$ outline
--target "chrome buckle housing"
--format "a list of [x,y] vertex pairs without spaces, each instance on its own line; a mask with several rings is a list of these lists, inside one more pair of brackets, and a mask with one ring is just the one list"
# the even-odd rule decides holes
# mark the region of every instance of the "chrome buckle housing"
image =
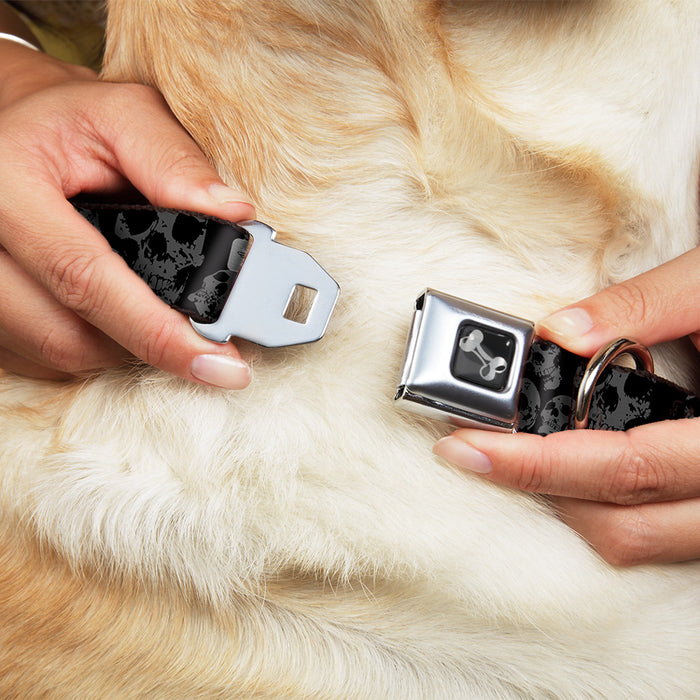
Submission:
[[534,335],[534,323],[428,288],[417,298],[395,401],[398,407],[462,427],[484,428],[505,432],[513,432],[517,429],[519,397],[526,360]]
[[[313,342],[323,337],[339,293],[339,285],[308,253],[276,242],[274,229],[259,221],[248,221],[237,224],[248,232],[252,239],[238,275],[218,319],[212,323],[191,322],[198,334],[214,341],[224,343],[232,337],[239,337],[267,347],[278,347]],[[291,298],[298,286],[317,292],[303,323],[285,316]]]

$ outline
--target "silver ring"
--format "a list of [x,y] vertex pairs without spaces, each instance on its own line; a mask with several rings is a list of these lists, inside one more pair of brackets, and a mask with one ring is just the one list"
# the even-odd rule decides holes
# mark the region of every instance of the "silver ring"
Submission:
[[619,338],[600,349],[590,360],[584,372],[577,394],[574,413],[574,429],[586,429],[589,421],[589,414],[593,391],[602,372],[618,357],[626,354],[632,357],[638,370],[645,370],[653,374],[654,366],[653,359],[648,349],[635,341],[623,338]]

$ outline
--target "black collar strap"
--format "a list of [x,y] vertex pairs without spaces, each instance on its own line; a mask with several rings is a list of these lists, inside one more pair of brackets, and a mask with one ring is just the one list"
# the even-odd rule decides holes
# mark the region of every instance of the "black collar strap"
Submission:
[[[271,347],[315,341],[323,335],[338,295],[338,285],[307,253],[276,243],[274,230],[258,221],[236,224],[199,214],[141,206],[76,203],[76,209],[105,236],[113,248],[162,300],[189,316],[196,330],[209,339],[225,343],[232,335]],[[549,342],[534,338],[533,323],[428,289],[417,300],[396,401],[401,407],[459,425],[510,431],[519,430],[543,435],[575,427],[574,415],[582,408],[579,388],[585,385],[597,360],[590,361]],[[700,398],[650,373],[615,366],[607,369],[586,396],[583,425],[600,429],[625,430],[641,423],[700,415]],[[297,286],[317,292],[304,323],[287,316],[287,308]]]
[[[196,330],[206,338],[225,343],[232,335],[270,347],[274,347],[316,341],[323,335],[339,293],[338,285],[308,254],[275,242],[275,231],[261,222],[249,221],[238,224],[189,212],[153,208],[149,206],[74,203],[76,210],[104,235],[112,247],[163,301],[190,317]],[[300,319],[287,312],[297,287],[316,294],[305,318]]]
[[[626,430],[642,424],[670,419],[688,418],[700,415],[700,398],[670,382],[642,369],[612,366],[602,372],[590,395],[590,407],[587,412],[581,405],[581,385],[590,374],[592,365],[590,360],[571,353],[551,342],[535,339],[531,346],[525,368],[519,403],[519,431],[544,435],[576,427],[611,430]],[[587,419],[576,425],[575,414],[578,407]]]
[[543,435],[576,427],[613,430],[624,430],[645,423],[700,415],[700,398],[647,371],[607,365],[616,353],[633,352],[645,356],[645,350],[629,342],[616,343],[591,360],[571,353],[553,343],[534,338],[533,323],[432,290],[426,290],[417,300],[396,401],[403,408],[464,427],[479,427],[511,432],[516,430]]

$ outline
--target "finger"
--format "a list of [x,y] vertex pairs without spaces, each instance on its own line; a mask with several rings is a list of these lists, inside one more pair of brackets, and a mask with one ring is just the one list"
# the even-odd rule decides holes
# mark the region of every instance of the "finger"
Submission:
[[[206,340],[196,333],[186,317],[163,303],[111,248],[107,242],[59,193],[47,186],[42,189],[36,184],[21,210],[27,214],[20,220],[15,219],[0,229],[11,227],[15,234],[4,243],[9,253],[54,296],[58,303],[101,330],[120,345],[147,363],[184,378],[234,389],[246,387],[250,380],[250,371],[232,344],[220,345]],[[45,205],[39,209],[31,206],[36,197]],[[50,222],[45,217],[46,211],[51,212]]]
[[577,430],[551,434],[545,437],[523,434],[506,435],[475,430],[460,430],[435,444],[435,452],[456,466],[479,473],[489,480],[526,491],[625,505],[700,496],[700,450],[697,439],[700,429],[700,419],[679,419],[640,426],[625,432]]
[[[160,94],[148,87],[137,85],[111,86],[99,108],[114,116],[110,122],[96,116],[95,122],[102,131],[97,130],[93,136],[98,140],[104,140],[112,146],[116,169],[156,206],[194,211],[234,221],[254,218],[255,211],[247,196],[240,191],[227,187],[200,149],[175,118]],[[124,108],[125,103],[134,105],[130,114]]]
[[74,375],[55,370],[34,362],[5,348],[0,345],[0,378],[2,375],[3,371],[37,379],[68,380],[74,378]]
[[[12,193],[0,206],[0,238],[11,256],[61,304],[95,326],[140,359],[173,374],[195,381],[236,389],[248,386],[251,371],[232,344],[218,345],[205,340],[194,331],[186,318],[163,304],[109,247],[105,239],[74,210],[64,197],[113,181],[120,165],[110,142],[143,115],[127,108],[121,102],[121,123],[111,115],[91,112],[104,106],[97,96],[106,99],[104,91],[116,86],[94,84],[64,87],[43,94],[41,104],[50,108],[28,125],[18,117],[37,106],[28,100],[2,111],[3,158],[0,162],[0,182],[13,182]],[[227,219],[250,214],[250,204],[232,203],[228,209],[206,187],[184,174],[178,180],[186,192],[191,184],[193,193],[178,206],[214,213]],[[132,142],[134,162],[148,162],[148,145]],[[76,109],[72,100],[65,105],[65,90],[74,98],[87,95],[91,98]],[[159,133],[160,120],[149,124],[149,137]],[[174,205],[164,195],[162,204]],[[196,206],[198,196],[204,205]],[[127,97],[133,98],[131,85]]]
[[[0,250],[0,345],[16,356],[21,356],[33,365],[42,365],[65,374],[74,374],[88,370],[113,366],[123,362],[126,351],[112,340],[71,311],[61,305],[39,284],[14,262],[7,252]],[[13,366],[18,364],[13,356]]]
[[586,539],[609,563],[620,566],[628,566],[646,563],[660,563],[682,561],[700,558],[700,499],[696,498],[635,506],[624,506],[556,497],[553,502],[563,520]]
[[64,84],[44,90],[3,110],[0,131],[6,167],[12,167],[13,156],[17,167],[31,167],[35,176],[61,190],[68,198],[83,192],[101,192],[122,189],[125,181],[130,182],[156,206],[195,211],[233,221],[255,218],[254,208],[245,194],[226,185],[193,140],[176,120],[163,99],[154,89],[145,86],[85,81]]
[[578,354],[589,356],[616,337],[628,337],[649,345],[693,334],[700,330],[700,308],[697,291],[700,287],[700,247],[630,280],[610,287],[595,295],[555,313],[539,322],[536,331],[541,337],[551,340]]

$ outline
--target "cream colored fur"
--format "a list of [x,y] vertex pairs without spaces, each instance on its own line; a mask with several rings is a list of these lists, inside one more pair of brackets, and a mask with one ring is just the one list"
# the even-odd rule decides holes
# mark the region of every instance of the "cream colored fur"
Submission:
[[[0,601],[0,693],[3,697],[520,698],[688,698],[700,695],[700,563],[623,569],[608,566],[538,498],[500,488],[454,470],[431,454],[432,442],[449,428],[395,411],[392,401],[414,298],[426,285],[532,319],[676,255],[697,244],[698,139],[700,135],[700,4],[694,2],[423,2],[416,0],[255,0],[111,0],[106,78],[155,85],[228,182],[252,193],[260,218],[278,229],[280,240],[309,251],[341,283],[341,298],[325,339],[313,345],[273,351],[240,344],[255,373],[250,389],[232,392],[192,385],[146,368],[117,370],[69,387],[5,376],[0,383],[0,499],[4,588]],[[666,374],[693,383],[692,366],[673,348],[660,360]]]

